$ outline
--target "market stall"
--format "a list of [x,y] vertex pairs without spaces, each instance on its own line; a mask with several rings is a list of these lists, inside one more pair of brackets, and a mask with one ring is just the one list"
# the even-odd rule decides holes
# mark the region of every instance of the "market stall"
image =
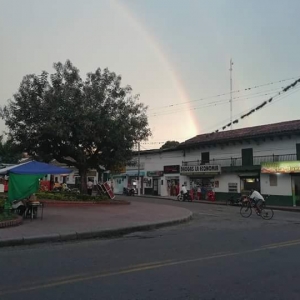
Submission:
[[2,169],[0,169],[0,174],[9,175],[8,192],[8,200],[6,201],[5,208],[10,209],[13,201],[28,198],[39,190],[39,182],[41,178],[48,174],[68,174],[72,171],[69,169],[59,167],[48,164],[35,161],[30,161],[25,163],[12,166]]

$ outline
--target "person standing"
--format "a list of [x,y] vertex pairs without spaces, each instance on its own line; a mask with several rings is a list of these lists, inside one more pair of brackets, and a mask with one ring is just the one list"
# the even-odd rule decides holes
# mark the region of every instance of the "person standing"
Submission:
[[91,182],[90,178],[87,184],[87,191],[89,195],[92,195],[93,187],[94,184],[92,180]]

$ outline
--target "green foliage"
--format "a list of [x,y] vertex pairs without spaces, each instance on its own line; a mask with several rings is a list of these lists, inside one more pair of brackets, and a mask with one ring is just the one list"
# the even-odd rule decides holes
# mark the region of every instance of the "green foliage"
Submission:
[[5,199],[3,198],[2,200],[0,197],[0,215],[4,210]]
[[36,195],[38,199],[49,200],[69,201],[88,201],[97,202],[102,201],[109,200],[108,196],[102,195],[92,196],[84,194],[63,193],[61,193],[41,192],[39,193],[36,194]]
[[38,76],[33,74],[24,76],[18,91],[6,106],[2,107],[2,115],[9,130],[10,137],[24,148],[22,150],[46,162],[54,158],[59,162],[74,166],[79,170],[84,187],[86,183],[86,173],[88,169],[95,168],[99,170],[100,166],[110,169],[116,165],[124,165],[132,156],[132,148],[136,142],[146,139],[151,134],[146,114],[146,107],[139,101],[139,95],[132,95],[132,90],[130,86],[121,87],[121,77],[106,69],[98,69],[92,73],[88,73],[85,81],[80,77],[79,71],[69,60],[65,64],[59,63],[54,64],[55,72],[49,76],[45,71]]
[[160,149],[166,149],[173,148],[179,145],[180,143],[177,141],[168,141],[163,145],[162,145]]
[[5,163],[10,164],[19,163],[17,162],[21,159],[22,155],[20,148],[16,144],[15,145],[11,139],[9,139],[5,141],[3,140],[3,136],[0,136],[0,163]]

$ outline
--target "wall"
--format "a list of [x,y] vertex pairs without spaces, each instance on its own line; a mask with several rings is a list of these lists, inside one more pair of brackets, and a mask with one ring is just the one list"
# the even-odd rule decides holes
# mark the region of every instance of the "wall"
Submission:
[[218,176],[215,177],[215,181],[219,181],[219,188],[216,188],[215,186],[215,192],[218,193],[229,193],[228,186],[229,183],[237,183],[238,193],[240,193],[240,177],[236,174],[231,173],[229,174],[222,174]]
[[275,174],[277,177],[277,186],[270,186],[270,178],[269,174],[261,174],[261,190],[262,194],[267,194],[285,196],[291,196],[292,194],[292,190],[291,175],[289,174]]
[[269,139],[265,141],[253,142],[255,141],[245,142],[232,144],[212,147],[208,148],[208,147],[196,150],[187,150],[183,161],[191,161],[201,159],[201,152],[210,152],[210,159],[217,159],[236,158],[240,158],[241,156],[242,149],[249,148],[253,148],[253,155],[256,156],[274,155],[287,154],[296,154],[296,143],[300,143],[300,138],[293,135],[291,139],[287,138],[280,139],[276,137],[273,141]]

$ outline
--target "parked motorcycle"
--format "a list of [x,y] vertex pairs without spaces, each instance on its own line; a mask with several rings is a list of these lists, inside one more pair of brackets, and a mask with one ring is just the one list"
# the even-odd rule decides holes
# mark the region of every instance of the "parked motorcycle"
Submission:
[[245,197],[246,197],[244,194],[243,196],[235,198],[236,197],[232,196],[228,199],[227,199],[226,203],[227,207],[228,205],[233,206],[241,206]]
[[124,186],[123,190],[123,194],[127,196],[135,196],[135,189],[133,188],[125,188]]

